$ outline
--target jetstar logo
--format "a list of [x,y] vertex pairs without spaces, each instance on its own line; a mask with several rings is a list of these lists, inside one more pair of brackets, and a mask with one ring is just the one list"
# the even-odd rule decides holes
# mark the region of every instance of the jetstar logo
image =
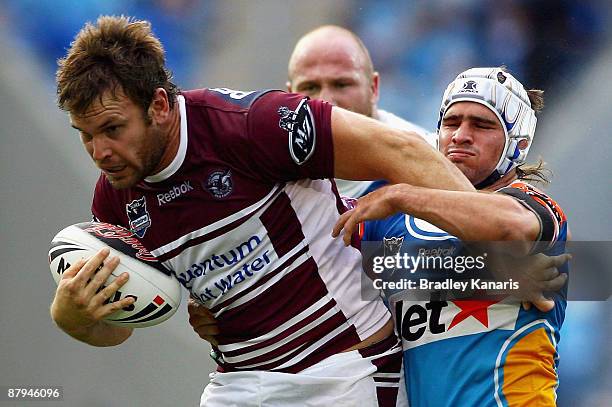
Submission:
[[518,315],[520,304],[506,299],[491,299],[489,300],[463,300],[422,302],[414,301],[398,301],[395,305],[397,326],[400,332],[404,348],[410,348],[444,339],[486,332],[498,329],[514,329]]

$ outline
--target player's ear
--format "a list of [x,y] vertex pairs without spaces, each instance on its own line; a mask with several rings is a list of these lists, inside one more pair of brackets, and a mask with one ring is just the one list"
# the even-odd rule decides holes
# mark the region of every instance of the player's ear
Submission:
[[291,83],[292,82],[288,81],[287,80],[286,85],[287,90],[289,93],[293,93],[292,86],[291,87]]
[[379,95],[380,77],[379,73],[375,71],[372,75],[372,79],[370,84],[372,95],[372,102],[373,104],[377,104],[379,100]]
[[166,120],[169,115],[169,104],[168,95],[165,89],[161,88],[157,88],[154,92],[153,97],[148,109],[148,115],[153,121],[158,123]]

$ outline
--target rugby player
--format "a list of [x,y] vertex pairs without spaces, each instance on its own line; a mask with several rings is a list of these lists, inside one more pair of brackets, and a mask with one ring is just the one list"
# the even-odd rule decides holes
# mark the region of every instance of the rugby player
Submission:
[[[95,219],[127,227],[175,274],[186,289],[212,312],[222,332],[215,347],[219,366],[202,395],[202,406],[253,405],[393,405],[406,403],[401,391],[401,349],[394,334],[390,313],[381,301],[363,301],[360,296],[361,255],[356,248],[343,246],[341,239],[332,239],[329,231],[346,209],[330,178],[377,179],[452,190],[473,191],[473,187],[457,168],[415,133],[402,131],[318,100],[279,91],[237,91],[225,88],[178,91],[166,69],[163,48],[147,22],[104,16],[82,28],[59,65],[57,76],[58,105],[70,114],[71,125],[76,129],[87,152],[102,173],[95,187],[92,210]],[[104,304],[128,280],[126,274],[99,290],[118,262],[105,248],[90,259],[74,264],[63,274],[51,306],[51,317],[66,334],[94,346],[116,346],[126,341],[133,330],[106,324],[102,319],[119,309],[131,305],[133,298]],[[157,199],[159,195],[187,182],[193,188],[169,201]]]
[[[315,99],[324,100],[334,105],[378,120],[388,125],[404,130],[416,132],[435,148],[437,139],[435,135],[416,125],[378,107],[380,80],[380,74],[375,71],[368,50],[356,34],[340,26],[326,25],[310,31],[299,39],[290,57],[288,65],[288,81],[286,85],[289,92],[297,92]],[[355,181],[336,179],[336,185],[341,196],[355,198],[362,196],[382,185],[384,181]]]
[[[421,249],[444,248],[458,253],[463,241],[509,241],[522,242],[507,247],[518,254],[544,253],[553,257],[542,260],[562,271],[553,284],[566,283],[568,268],[564,251],[569,232],[565,214],[554,200],[528,183],[527,179],[542,178],[541,166],[525,166],[525,160],[535,134],[537,113],[543,106],[542,91],[526,90],[518,80],[502,68],[474,68],[461,73],[448,86],[442,100],[438,126],[440,149],[481,192],[440,191],[403,184],[384,187],[359,200],[355,209],[342,215],[334,230],[335,237],[344,229],[344,241],[348,244],[355,229],[362,224],[363,241],[391,242],[416,256]],[[433,293],[430,301],[417,301],[398,291],[389,297],[402,341],[408,398],[410,406],[555,406],[556,400],[559,331],[565,315],[567,284],[552,299],[536,298],[536,308],[523,306],[519,300],[510,296],[472,299],[437,300],[439,293]],[[543,289],[555,289],[545,283]]]

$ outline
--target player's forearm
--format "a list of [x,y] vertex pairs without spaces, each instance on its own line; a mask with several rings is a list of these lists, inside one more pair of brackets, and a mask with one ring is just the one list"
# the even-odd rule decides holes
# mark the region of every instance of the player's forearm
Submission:
[[397,208],[402,212],[407,213],[433,224],[465,241],[525,241],[525,246],[512,246],[514,250],[519,249],[527,254],[532,246],[532,242],[538,238],[540,226],[536,217],[513,198],[499,194],[495,194],[483,192],[458,192],[419,188],[408,185],[400,185],[395,198]]
[[128,328],[109,325],[103,322],[98,322],[98,323],[85,332],[81,332],[74,334],[67,332],[71,336],[78,340],[93,346],[100,347],[116,346],[126,341],[132,333],[132,329]]
[[475,191],[474,187],[457,167],[415,133],[406,132],[401,135],[407,140],[388,146],[388,159],[383,167],[386,172],[379,177],[394,183],[405,183],[421,187],[455,191]]
[[332,115],[332,130],[334,141],[334,157],[335,177],[343,179],[362,180],[384,179],[392,183],[406,183],[431,188],[464,191],[474,191],[474,187],[458,169],[440,153],[434,149],[421,137],[417,133],[401,131],[384,125],[376,121],[354,113],[334,108]]
[[80,341],[88,344],[92,346],[101,347],[116,346],[126,341],[131,334],[133,330],[128,328],[110,325],[100,321],[91,326],[85,327],[78,327],[76,328],[64,326],[61,323],[54,319],[58,327],[68,335]]

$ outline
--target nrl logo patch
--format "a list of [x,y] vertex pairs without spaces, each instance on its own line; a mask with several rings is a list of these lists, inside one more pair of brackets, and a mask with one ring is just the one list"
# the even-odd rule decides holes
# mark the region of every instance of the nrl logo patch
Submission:
[[146,201],[144,196],[141,198],[133,201],[126,205],[126,210],[129,221],[130,231],[139,237],[143,238],[147,230],[151,225],[151,219],[146,207]]
[[384,256],[391,256],[396,255],[399,251],[402,245],[404,239],[404,235],[399,237],[391,237],[387,238],[387,237],[383,238],[384,252]]
[[[404,239],[404,235],[399,237],[388,237],[383,238],[383,252],[385,257],[393,257],[399,254]],[[393,276],[398,269],[394,268],[390,270],[389,277]]]
[[291,157],[298,165],[302,165],[310,158],[314,151],[316,142],[316,133],[313,116],[306,99],[302,99],[294,112],[283,105],[277,110],[280,116],[279,127],[289,133],[289,149]]
[[215,198],[219,199],[224,198],[231,194],[233,188],[233,184],[231,176],[231,172],[230,168],[225,170],[220,170],[212,172],[209,176],[204,186]]

